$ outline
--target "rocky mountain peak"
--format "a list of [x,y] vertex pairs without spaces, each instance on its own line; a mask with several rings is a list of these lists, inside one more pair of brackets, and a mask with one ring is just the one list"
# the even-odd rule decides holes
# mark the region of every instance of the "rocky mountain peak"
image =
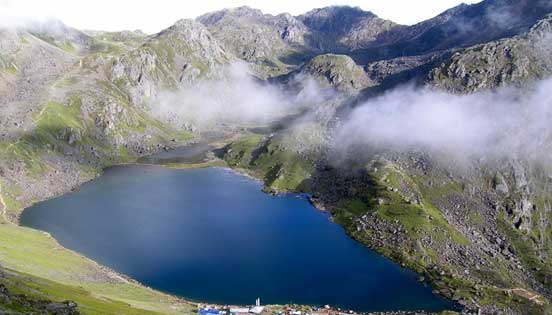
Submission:
[[191,31],[201,31],[205,29],[205,27],[200,23],[199,23],[192,19],[180,19],[167,29],[161,32],[162,33],[173,31],[179,32],[186,31],[186,32]]
[[150,42],[155,41],[159,42],[160,41],[175,48],[179,51],[188,49],[192,49],[194,51],[208,51],[212,54],[217,55],[224,55],[224,49],[212,35],[204,25],[192,19],[181,19],[168,28],[155,35]]
[[526,32],[539,20],[552,11],[552,1],[546,0],[487,0],[475,4],[467,5],[463,4],[448,10],[433,18],[414,25],[394,28],[378,37],[378,47],[374,49],[369,48],[360,52],[353,52],[356,61],[361,63],[398,57],[411,56],[437,52],[455,48],[463,48],[503,38],[511,37]]
[[241,17],[262,16],[263,14],[261,10],[249,7],[250,6],[241,6],[235,8],[227,9],[226,11],[231,14],[235,16]]
[[365,11],[358,7],[340,6],[331,6],[310,11],[303,15],[296,17],[300,21],[314,33],[316,40],[312,43],[316,48],[326,52],[344,53],[353,49],[369,46],[376,41],[380,34],[384,33],[398,26],[396,23],[380,18],[372,12]]
[[248,6],[241,6],[235,8],[225,9],[205,14],[197,18],[197,21],[207,26],[216,24],[225,19],[262,19],[264,15],[261,10],[252,8]]
[[307,50],[304,40],[309,30],[298,20],[289,14],[282,14],[275,16],[268,14],[264,14],[259,10],[246,7],[240,7],[232,9],[227,9],[200,16],[196,20],[204,25],[211,33],[217,39],[236,56],[246,61],[255,63],[258,69],[263,69],[258,73],[263,76],[260,72],[280,71],[285,68],[287,64],[297,64],[305,60],[303,52]]
[[314,30],[325,32],[333,32],[340,31],[345,32],[351,28],[355,24],[364,19],[368,19],[377,18],[377,16],[371,12],[365,11],[358,7],[342,6],[329,6],[331,7],[320,8],[312,10],[298,17],[305,25]]

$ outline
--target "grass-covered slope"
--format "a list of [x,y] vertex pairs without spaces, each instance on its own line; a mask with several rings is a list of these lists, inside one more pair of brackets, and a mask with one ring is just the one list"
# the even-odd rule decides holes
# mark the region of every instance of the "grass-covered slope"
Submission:
[[246,133],[238,139],[219,151],[219,156],[223,158],[230,167],[249,172],[254,176],[263,179],[267,191],[277,192],[282,191],[309,191],[310,187],[310,180],[315,168],[314,160],[302,157],[295,151],[291,151],[286,147],[285,140],[285,136],[274,137],[253,133]]
[[[69,300],[77,304],[76,309],[83,314],[180,314],[193,312],[194,305],[190,304],[144,287],[120,276],[73,252],[63,248],[47,234],[30,229],[22,228],[10,223],[2,223],[0,227],[0,258],[2,262],[0,269],[0,285],[5,285],[11,294],[24,294],[26,298],[34,301],[49,300],[56,302],[61,302]],[[7,303],[0,303],[0,310],[14,310],[27,312],[39,309],[38,305],[28,305],[13,298]]]

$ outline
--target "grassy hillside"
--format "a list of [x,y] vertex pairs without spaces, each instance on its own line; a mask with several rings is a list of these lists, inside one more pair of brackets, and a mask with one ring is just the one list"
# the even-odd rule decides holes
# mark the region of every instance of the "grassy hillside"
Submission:
[[[56,301],[72,300],[78,304],[78,310],[84,314],[174,314],[191,313],[195,306],[189,303],[144,287],[132,281],[126,279],[82,256],[64,248],[46,233],[17,226],[11,223],[1,223],[0,228],[0,259],[3,273],[0,277],[0,284],[4,284],[10,291],[16,294],[24,294],[35,300],[46,299]],[[0,309],[4,308],[9,309],[16,306],[0,305]]]

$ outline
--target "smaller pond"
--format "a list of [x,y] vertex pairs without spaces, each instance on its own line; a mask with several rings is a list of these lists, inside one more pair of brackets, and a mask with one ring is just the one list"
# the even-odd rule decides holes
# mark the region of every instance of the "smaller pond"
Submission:
[[418,282],[415,274],[376,254],[349,238],[340,227],[330,221],[328,215],[313,208],[306,199],[294,195],[274,196],[263,193],[259,182],[220,168],[177,170],[153,166],[126,166],[108,169],[103,176],[82,186],[80,191],[37,204],[25,210],[21,219],[23,225],[50,232],[63,245],[131,277],[153,288],[190,299],[223,304],[251,304],[259,296],[263,303],[293,303],[320,305],[325,304],[362,311],[405,310],[441,310],[451,307],[451,303],[433,294],[431,288]]
[[197,143],[174,149],[173,150],[163,151],[157,153],[149,156],[141,157],[137,162],[144,164],[154,164],[177,163],[198,163],[204,161],[207,153],[214,147],[207,143]]

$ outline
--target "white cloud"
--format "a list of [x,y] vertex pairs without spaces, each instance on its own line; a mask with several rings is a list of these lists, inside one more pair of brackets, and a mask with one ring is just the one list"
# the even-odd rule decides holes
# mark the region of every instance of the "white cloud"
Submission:
[[183,87],[177,91],[164,92],[151,102],[150,106],[153,113],[163,120],[171,122],[178,126],[192,127],[200,130],[208,130],[223,125],[244,125],[260,123],[267,123],[296,109],[293,99],[285,95],[283,91],[277,87],[259,83],[249,73],[246,63],[236,62],[222,69],[224,74],[221,78],[203,81],[191,87]]
[[205,13],[225,8],[246,5],[260,9],[266,13],[275,14],[287,12],[297,15],[305,12],[313,8],[334,5],[344,5],[357,6],[399,23],[410,24],[435,16],[441,12],[462,2],[470,3],[479,2],[472,0],[467,1],[455,0],[389,0],[385,1],[369,0],[307,0],[303,1],[289,0],[267,0],[263,1],[253,0],[203,0],[199,1],[163,0],[138,1],[134,0],[51,0],[47,1],[39,0],[0,0],[0,19],[6,20],[7,16],[11,16],[39,18],[50,17],[59,19],[71,26],[82,29],[101,29],[105,30],[140,29],[149,33],[154,33],[173,24],[177,20],[183,18],[193,18]]
[[511,88],[476,93],[468,95],[456,95],[424,88],[420,89],[411,87],[397,88],[380,97],[371,100],[357,107],[337,130],[335,142],[338,153],[362,150],[376,152],[381,149],[389,149],[401,151],[420,150],[432,152],[449,153],[463,159],[471,157],[519,157],[550,162],[552,128],[549,122],[552,117],[552,95],[548,92],[552,87],[552,78],[541,82],[528,91]]

